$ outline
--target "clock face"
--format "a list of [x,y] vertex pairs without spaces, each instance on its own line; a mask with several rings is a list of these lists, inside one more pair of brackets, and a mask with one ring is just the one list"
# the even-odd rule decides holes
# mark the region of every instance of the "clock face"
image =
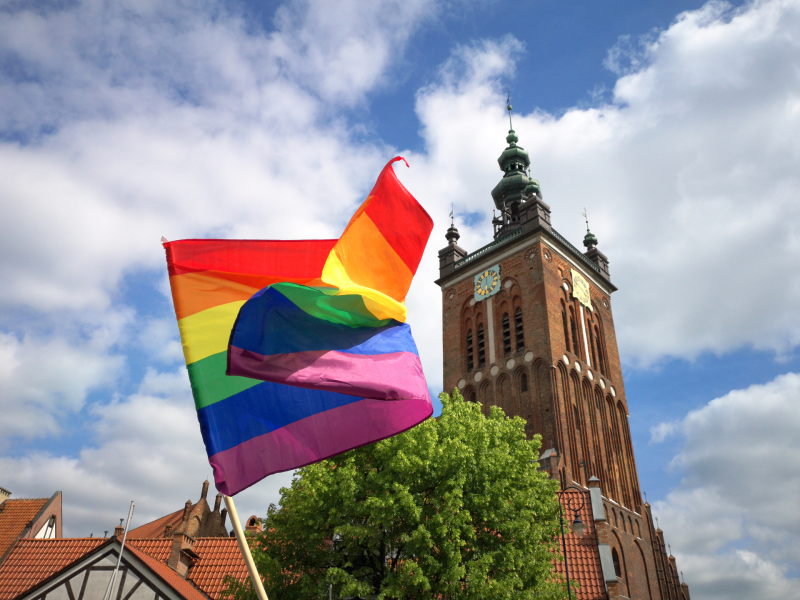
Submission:
[[474,281],[474,296],[477,302],[484,299],[500,290],[500,271],[499,266],[489,268],[475,276]]

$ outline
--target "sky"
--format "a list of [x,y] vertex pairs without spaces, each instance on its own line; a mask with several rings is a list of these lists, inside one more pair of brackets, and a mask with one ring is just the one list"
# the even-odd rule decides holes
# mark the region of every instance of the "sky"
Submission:
[[[491,190],[502,175],[495,161],[505,146],[507,92],[514,107],[514,125],[559,231],[578,246],[584,232],[584,207],[619,290],[612,299],[640,481],[695,599],[800,597],[800,435],[800,65],[800,0],[761,0],[756,2],[537,0],[511,5],[494,0],[191,1],[103,0],[34,2],[0,0],[0,428],[0,485],[19,497],[42,497],[63,490],[65,535],[81,536],[111,530],[135,499],[134,527],[197,500],[203,480],[211,475],[198,430],[169,293],[161,238],[336,238],[388,159],[402,154],[411,166],[395,166],[399,177],[435,219],[434,232],[408,297],[409,315],[432,393],[441,391],[441,317],[437,260],[453,204],[463,247],[470,252],[491,241]],[[280,473],[236,496],[240,515],[263,515],[292,475]]]

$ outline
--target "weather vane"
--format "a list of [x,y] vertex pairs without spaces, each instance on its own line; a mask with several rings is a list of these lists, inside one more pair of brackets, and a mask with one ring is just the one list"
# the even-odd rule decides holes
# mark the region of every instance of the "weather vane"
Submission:
[[582,213],[581,213],[585,220],[587,229],[587,233],[589,232],[589,228],[587,212],[585,206]]

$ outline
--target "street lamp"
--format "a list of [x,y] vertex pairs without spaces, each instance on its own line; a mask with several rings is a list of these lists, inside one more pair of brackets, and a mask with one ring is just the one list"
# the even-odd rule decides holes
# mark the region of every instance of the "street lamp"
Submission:
[[585,503],[585,491],[576,486],[571,485],[558,492],[559,502],[559,512],[565,568],[569,600],[572,600],[568,561],[564,525],[564,511],[562,507],[561,497],[569,491],[576,491],[580,493],[580,505],[575,508],[571,505],[575,494],[567,496],[566,505],[567,511],[574,510],[574,519],[572,525],[573,532],[578,536],[582,536],[586,528],[585,524],[580,520],[579,512],[583,507]]

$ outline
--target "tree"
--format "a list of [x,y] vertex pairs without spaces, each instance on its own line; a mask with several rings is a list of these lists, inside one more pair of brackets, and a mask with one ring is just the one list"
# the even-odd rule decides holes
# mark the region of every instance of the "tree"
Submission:
[[[482,414],[480,404],[465,402],[456,389],[452,396],[442,393],[443,413],[438,419],[431,419],[404,433],[299,470],[289,489],[281,489],[280,509],[270,505],[264,532],[252,540],[254,556],[269,595],[277,600],[328,598],[331,585],[333,598],[358,598],[523,599],[563,597],[563,588],[553,570],[558,527],[557,483],[537,469],[540,436],[527,441],[522,418],[508,418],[499,407],[492,407],[488,418]],[[254,597],[249,585],[232,585],[232,595],[241,599]]]

